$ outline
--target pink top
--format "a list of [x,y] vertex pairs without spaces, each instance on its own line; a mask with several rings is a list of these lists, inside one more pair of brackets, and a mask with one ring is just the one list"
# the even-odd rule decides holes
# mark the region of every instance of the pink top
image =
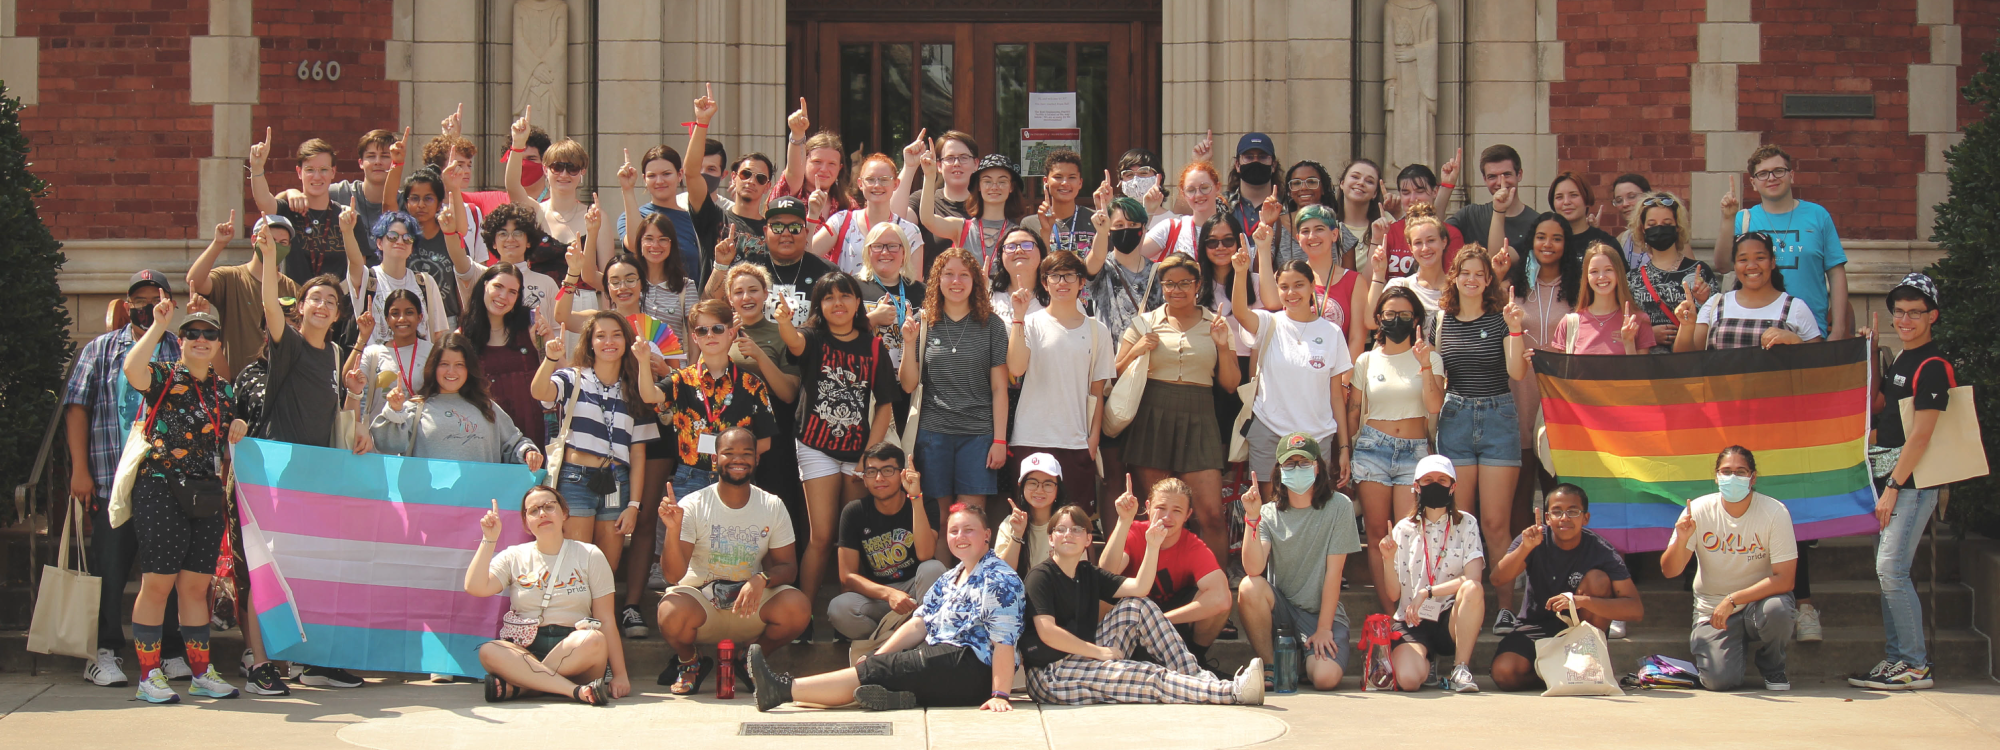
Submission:
[[[1621,336],[1624,314],[1615,311],[1607,316],[1597,316],[1586,309],[1577,311],[1574,317],[1566,316],[1556,324],[1550,344],[1552,350],[1575,354],[1598,355],[1620,355],[1631,354],[1625,348]],[[1655,346],[1655,338],[1649,320],[1642,319],[1635,336],[1635,345],[1642,353]],[[1568,351],[1571,321],[1577,321],[1575,337],[1575,351]]]

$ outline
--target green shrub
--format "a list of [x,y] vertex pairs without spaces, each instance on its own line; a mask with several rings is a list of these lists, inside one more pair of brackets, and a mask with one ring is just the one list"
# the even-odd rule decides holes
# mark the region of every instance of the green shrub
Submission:
[[[1984,67],[1961,92],[1985,117],[1965,128],[1963,140],[1948,151],[1950,198],[1938,206],[1932,239],[1946,250],[1945,257],[1926,271],[1938,282],[1945,307],[1935,338],[1955,362],[1959,383],[1974,386],[1987,456],[2000,465],[2000,368],[2000,326],[1994,326],[1993,315],[2000,307],[2000,225],[2000,52],[1989,52],[1982,56]],[[1953,486],[1948,519],[1961,528],[2000,539],[2000,480],[1991,475]]]

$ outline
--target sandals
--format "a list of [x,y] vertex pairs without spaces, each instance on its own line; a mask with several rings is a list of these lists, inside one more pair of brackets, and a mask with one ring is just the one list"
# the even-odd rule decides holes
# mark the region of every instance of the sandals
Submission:
[[1270,664],[1265,664],[1263,668],[1263,679],[1266,692],[1272,692],[1276,690],[1276,669],[1274,665]]
[[702,656],[693,662],[682,662],[677,660],[660,675],[656,683],[670,686],[669,693],[678,696],[688,696],[699,692],[705,679],[714,667],[714,661],[710,657]]
[[511,700],[518,697],[526,691],[522,688],[513,685],[497,675],[489,673],[484,680],[484,696],[487,703],[496,703]]
[[605,681],[601,678],[589,683],[575,687],[572,692],[572,697],[579,702],[593,706],[607,706],[610,699]]

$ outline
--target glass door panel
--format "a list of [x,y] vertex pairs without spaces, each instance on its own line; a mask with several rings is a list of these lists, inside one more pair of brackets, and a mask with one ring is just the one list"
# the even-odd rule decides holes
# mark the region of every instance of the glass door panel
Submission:
[[915,136],[918,128],[929,128],[933,134],[949,129],[954,121],[954,45],[933,43],[867,42],[840,44],[840,128],[846,148],[855,153],[896,153]]

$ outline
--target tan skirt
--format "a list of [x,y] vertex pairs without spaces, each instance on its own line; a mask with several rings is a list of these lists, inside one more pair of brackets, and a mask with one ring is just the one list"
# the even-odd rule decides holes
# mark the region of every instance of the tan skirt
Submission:
[[1180,473],[1222,469],[1226,458],[1226,449],[1220,440],[1221,433],[1216,420],[1213,391],[1209,386],[1152,381],[1147,383],[1144,395],[1132,422],[1124,432],[1123,461],[1129,465]]

